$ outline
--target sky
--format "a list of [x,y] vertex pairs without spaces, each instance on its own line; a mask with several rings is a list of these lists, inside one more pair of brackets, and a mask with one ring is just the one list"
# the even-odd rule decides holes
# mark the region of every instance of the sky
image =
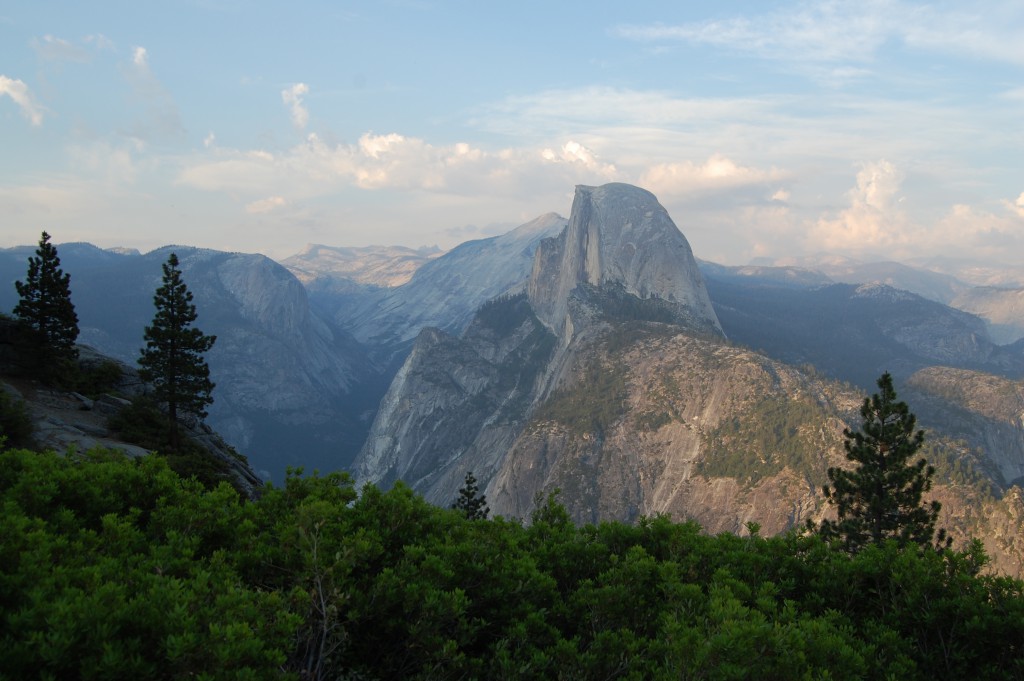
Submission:
[[657,195],[700,258],[727,264],[822,252],[877,258],[949,255],[1019,265],[1024,242],[1024,4],[1017,0],[964,3],[873,0],[854,2],[488,2],[412,0],[263,2],[237,0],[54,2],[0,2],[0,247],[33,244],[46,229],[57,244],[76,241],[147,251],[171,243],[287,258],[311,243],[333,246],[397,245],[442,247],[501,233],[550,211],[569,216],[575,186],[627,181]]

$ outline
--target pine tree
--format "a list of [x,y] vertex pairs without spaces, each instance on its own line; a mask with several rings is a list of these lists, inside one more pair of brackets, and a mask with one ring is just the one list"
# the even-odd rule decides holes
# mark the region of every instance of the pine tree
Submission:
[[154,298],[156,312],[152,325],[145,328],[146,347],[141,353],[139,361],[141,377],[153,386],[156,399],[166,405],[169,429],[169,444],[176,449],[179,445],[178,412],[191,413],[203,419],[206,415],[206,407],[213,402],[211,393],[214,386],[209,377],[209,368],[203,356],[214,344],[217,337],[203,334],[199,329],[191,327],[197,316],[192,294],[182,280],[177,256],[173,252],[163,266],[163,285],[157,289]]
[[483,520],[487,518],[490,511],[485,495],[480,494],[477,482],[472,472],[467,472],[463,487],[459,489],[459,494],[452,508],[463,512],[466,517],[471,520]]
[[56,360],[73,360],[78,356],[75,342],[79,334],[78,318],[70,298],[70,275],[63,272],[56,247],[50,243],[50,235],[44,231],[41,236],[35,257],[29,257],[27,274],[25,282],[17,281],[15,285],[20,298],[13,312],[16,317],[23,322],[32,335],[37,349],[37,358],[43,366],[52,368]]
[[[817,531],[828,539],[841,539],[848,551],[855,552],[870,544],[879,544],[892,538],[902,545],[930,546],[936,534],[935,526],[941,506],[938,501],[922,504],[922,495],[931,489],[931,480],[935,469],[923,458],[912,461],[924,444],[924,432],[916,429],[916,419],[905,402],[897,401],[891,375],[887,371],[877,381],[880,392],[865,399],[860,411],[863,421],[859,432],[844,430],[846,458],[857,465],[853,469],[829,468],[828,475],[831,485],[823,488],[827,502],[837,508],[837,520],[824,520]],[[948,547],[951,543],[944,530],[939,530],[937,547]]]

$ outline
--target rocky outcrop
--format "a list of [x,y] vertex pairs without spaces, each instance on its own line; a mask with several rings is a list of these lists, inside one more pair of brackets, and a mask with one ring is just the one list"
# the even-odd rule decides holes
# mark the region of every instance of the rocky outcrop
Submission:
[[566,219],[552,212],[541,216],[503,235],[464,243],[441,256],[422,265],[406,284],[394,288],[367,292],[360,298],[353,295],[346,300],[346,306],[331,309],[336,321],[361,341],[375,346],[380,351],[403,355],[422,328],[433,327],[455,334],[462,333],[480,305],[497,296],[520,291],[529,275],[537,246],[544,239],[563,230]]
[[722,332],[688,242],[653,195],[645,190],[625,184],[610,184],[599,187],[577,186],[568,227],[558,236],[545,240],[538,249],[527,290],[531,304],[541,321],[566,343],[572,337],[573,321],[569,315],[570,296],[582,283],[599,288],[609,284],[619,285],[629,294],[640,299],[654,298],[676,305],[688,315],[692,324]]
[[985,453],[977,462],[987,470],[987,475],[997,487],[1004,490],[1014,483],[1024,483],[1024,382],[1012,380],[982,372],[946,367],[930,367],[917,372],[907,380],[907,399],[913,404],[924,423],[941,424],[941,432],[962,444],[966,451],[976,458],[979,451]]
[[359,418],[376,405],[361,402],[361,387],[380,376],[363,347],[349,335],[324,319],[311,307],[306,290],[296,278],[282,266],[261,255],[223,252],[179,246],[165,247],[146,254],[115,253],[84,244],[59,246],[64,269],[71,274],[72,298],[79,316],[80,341],[133,366],[139,356],[144,328],[153,321],[153,293],[161,283],[161,266],[172,251],[178,255],[184,280],[193,295],[198,314],[195,326],[218,339],[207,357],[215,387],[208,423],[234,446],[247,453],[255,467],[274,479],[282,479],[287,465],[330,470],[349,464],[362,442],[369,424]]
[[299,253],[281,261],[305,286],[317,288],[331,287],[336,279],[384,288],[393,288],[407,283],[416,271],[427,262],[442,255],[443,251],[436,247],[415,249],[397,246],[335,247],[317,244],[309,244]]
[[441,503],[454,497],[468,469],[483,479],[489,477],[517,434],[525,415],[542,388],[541,378],[554,346],[554,338],[533,314],[524,296],[520,295],[485,306],[461,339],[436,329],[423,330],[383,400],[368,439],[355,463],[357,479],[387,485],[400,479],[410,483],[430,498]]
[[[620,184],[601,187],[579,187],[568,224],[558,237],[545,239],[537,250],[526,294],[500,298],[482,307],[461,339],[433,328],[422,332],[384,399],[355,467],[358,479],[386,483],[400,478],[439,504],[454,496],[468,471],[487,482],[508,463],[510,448],[538,407],[561,385],[579,347],[617,325],[653,320],[721,340],[721,332],[688,243],[650,192]],[[536,488],[524,493],[531,499]],[[444,257],[430,264],[439,267]]]
[[[357,478],[385,484],[401,479],[436,504],[450,505],[467,472],[474,472],[494,514],[528,518],[539,496],[561,489],[560,500],[578,523],[665,513],[678,520],[695,519],[709,532],[744,532],[747,522],[757,522],[765,533],[778,533],[830,514],[821,493],[830,466],[845,466],[843,429],[858,426],[862,394],[852,387],[726,341],[686,242],[650,194],[630,186],[579,187],[568,226],[560,236],[544,240],[537,251],[526,295],[497,300],[482,308],[461,338],[433,329],[422,333],[388,393],[357,463]],[[901,358],[906,369],[949,357],[990,364],[1000,355],[977,318],[885,285],[831,285],[818,289],[821,279],[801,269],[776,275],[771,272],[730,273],[729,277],[757,277],[769,296],[822,292],[814,306],[797,311],[821,332],[822,314],[831,308],[838,324],[832,350],[873,338],[864,357]],[[1019,575],[1024,546],[1012,538],[1012,528],[1024,528],[1024,520],[1017,519],[1011,480],[1020,468],[1014,444],[1008,457],[987,457],[960,443],[943,414],[924,409],[922,416],[939,472],[933,495],[945,504],[942,520],[959,543],[980,535],[998,567]],[[985,448],[1016,443],[1016,422],[994,426],[978,403],[965,418]],[[793,322],[796,312],[762,323],[762,331]],[[885,369],[865,366],[873,380]],[[907,394],[921,397],[919,381]],[[1002,418],[1018,407],[1008,402]]]
[[[98,448],[119,451],[133,457],[141,456],[151,453],[149,449],[124,441],[110,426],[110,419],[131,405],[131,400],[145,394],[147,389],[134,367],[102,354],[87,346],[79,346],[78,367],[83,374],[103,375],[104,391],[91,397],[72,391],[43,384],[18,370],[22,363],[17,360],[18,348],[3,341],[10,335],[5,332],[11,325],[0,323],[0,381],[0,389],[14,402],[23,404],[32,429],[31,439],[35,448],[61,452],[74,451],[83,452]],[[198,444],[219,469],[226,471],[229,483],[251,499],[258,495],[262,482],[256,472],[212,428],[192,417],[184,416],[181,420],[183,436]]]
[[976,287],[963,292],[949,303],[954,307],[977,315],[987,321],[990,334],[998,343],[1009,344],[1024,338],[1024,288]]
[[781,271],[738,274],[739,268],[707,268],[705,273],[710,295],[729,339],[760,350],[777,359],[796,365],[810,364],[831,377],[855,383],[867,391],[873,389],[876,378],[886,370],[899,377],[906,377],[923,368],[939,364],[1014,376],[1024,375],[1024,354],[1017,348],[996,345],[989,336],[984,321],[976,316],[884,284],[801,286]]
[[[842,459],[842,417],[857,407],[857,396],[750,351],[664,325],[645,323],[625,333],[614,328],[576,348],[575,356],[559,389],[535,413],[486,490],[493,511],[525,518],[532,509],[536,492],[562,489],[562,501],[578,521],[593,522],[606,518],[634,520],[640,516],[667,512],[677,519],[698,519],[708,531],[741,531],[747,521],[758,521],[767,532],[778,532],[800,523],[817,511],[819,486],[825,481],[825,470]],[[796,455],[803,465],[795,466],[788,455]]]

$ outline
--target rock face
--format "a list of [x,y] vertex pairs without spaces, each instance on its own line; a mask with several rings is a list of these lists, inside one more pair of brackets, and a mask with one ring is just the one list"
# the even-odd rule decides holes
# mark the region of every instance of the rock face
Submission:
[[984,318],[989,324],[989,331],[996,342],[1007,344],[1012,343],[1024,338],[1024,288],[975,287],[960,294],[952,301],[951,305]]
[[[198,314],[196,327],[218,339],[207,357],[215,387],[208,423],[248,457],[255,467],[280,481],[287,465],[332,470],[349,463],[363,440],[368,425],[358,417],[375,406],[360,403],[360,387],[377,376],[363,346],[312,310],[305,288],[284,267],[261,255],[230,253],[184,247],[166,247],[144,255],[115,253],[84,244],[60,245],[63,269],[71,274],[72,298],[81,323],[79,340],[134,367],[142,344],[144,327],[153,321],[153,294],[161,282],[161,266],[173,250],[179,257],[184,280],[194,296]],[[24,260],[13,263],[15,277],[24,276]]]
[[721,322],[730,340],[757,348],[774,358],[796,365],[812,364],[819,370],[835,378],[852,382],[867,390],[873,390],[875,379],[885,371],[904,378],[923,368],[940,364],[1013,376],[1024,376],[1024,356],[1019,348],[998,345],[990,338],[984,319],[900,289],[881,284],[815,284],[813,278],[794,275],[789,268],[762,268],[759,272],[716,266],[704,268],[707,285]]
[[651,193],[627,185],[615,184],[602,187],[578,187],[569,223],[559,236],[545,239],[537,249],[526,295],[504,296],[481,308],[461,339],[433,328],[423,331],[387,394],[354,469],[361,480],[385,483],[401,478],[439,504],[453,498],[469,469],[484,482],[499,474],[511,447],[538,406],[565,380],[578,348],[617,323],[651,319],[721,339],[721,330],[687,242]]
[[[460,337],[433,328],[422,333],[387,394],[355,467],[358,479],[385,484],[401,479],[439,506],[452,504],[468,471],[480,481],[494,514],[528,518],[539,496],[560,489],[560,500],[579,523],[662,513],[699,521],[708,532],[741,532],[751,520],[768,533],[784,531],[830,513],[820,494],[830,466],[844,466],[843,429],[858,426],[862,393],[849,386],[727,342],[685,241],[647,192],[620,185],[579,188],[566,231],[540,244],[525,295],[505,296],[483,306]],[[930,458],[941,470],[932,495],[945,504],[941,521],[959,542],[980,535],[999,569],[1020,574],[1024,543],[1013,538],[1024,526],[1014,480],[1022,464],[1017,384],[1007,381],[1015,391],[998,418],[983,415],[979,397],[960,416],[963,428],[949,428],[949,415],[928,409],[921,379],[907,393],[924,404],[922,423],[929,430]],[[965,357],[985,363],[995,351],[979,319],[884,285],[831,285],[825,306],[843,299],[838,316],[862,308],[893,310],[859,333],[882,338],[876,353],[903,347],[907,357]],[[774,296],[781,287],[800,293],[821,280],[801,270],[782,274],[756,272]],[[1008,446],[1004,459],[979,453],[961,443],[965,436],[982,446]],[[855,318],[844,332],[849,334],[864,322]],[[913,317],[922,303],[934,306]],[[810,321],[814,309],[800,311]]]
[[912,400],[921,419],[926,423],[941,424],[943,433],[957,441],[961,442],[971,456],[978,460],[978,465],[987,469],[987,475],[998,487],[1005,489],[1014,484],[1024,483],[1024,381],[1012,380],[982,372],[946,367],[930,367],[917,372],[908,379],[908,400]]
[[[135,368],[104,355],[87,346],[79,346],[79,365],[83,371],[105,368],[107,376],[117,374],[107,392],[90,397],[74,392],[46,386],[24,376],[18,356],[21,352],[11,340],[10,325],[0,320],[0,390],[8,395],[8,399],[23,403],[33,431],[31,438],[35,448],[65,452],[71,450],[83,452],[96,448],[119,450],[132,457],[150,454],[148,449],[122,441],[110,428],[108,420],[130,404],[130,399],[144,394],[146,389]],[[256,472],[209,426],[184,418],[181,423],[183,435],[201,446],[220,469],[225,470],[230,483],[250,498],[257,496],[262,483]]]
[[467,242],[422,265],[406,284],[393,288],[367,292],[361,297],[351,296],[346,307],[336,307],[330,310],[338,324],[349,331],[360,341],[374,346],[379,353],[391,349],[403,354],[422,328],[435,327],[457,335],[463,331],[480,305],[496,296],[521,290],[529,274],[538,244],[544,239],[563,230],[567,220],[550,212],[501,236]]
[[334,247],[317,244],[309,244],[300,253],[281,261],[306,287],[331,286],[331,280],[346,280],[361,284],[385,288],[392,288],[407,283],[415,272],[425,263],[441,255],[442,251],[436,247],[415,249],[395,246]]
[[523,294],[484,307],[461,339],[435,329],[424,329],[384,398],[369,437],[355,464],[358,479],[388,485],[399,479],[415,483],[416,488],[441,503],[454,495],[464,479],[464,464],[472,459],[481,477],[490,474],[511,445],[524,416],[542,388],[542,377],[556,343],[553,335],[537,320]]
[[645,190],[625,184],[611,184],[598,187],[577,186],[568,227],[558,236],[544,241],[538,250],[528,288],[530,302],[542,322],[566,342],[572,335],[573,322],[568,313],[571,294],[583,283],[598,288],[608,284],[618,285],[628,294],[641,299],[655,298],[677,305],[689,315],[694,324],[721,330],[688,242],[653,195]]

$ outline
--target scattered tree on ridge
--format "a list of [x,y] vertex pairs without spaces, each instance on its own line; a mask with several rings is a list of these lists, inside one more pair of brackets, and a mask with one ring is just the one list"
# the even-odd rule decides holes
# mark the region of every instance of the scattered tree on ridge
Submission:
[[139,360],[141,378],[153,385],[156,399],[167,406],[170,446],[179,447],[178,411],[194,414],[200,418],[206,417],[206,406],[212,403],[211,393],[214,386],[209,377],[209,368],[203,356],[214,344],[217,337],[203,334],[201,330],[191,327],[197,316],[192,294],[183,281],[176,254],[172,253],[163,267],[163,285],[157,289],[154,299],[156,311],[152,326],[145,327],[146,348],[142,350]]
[[[936,533],[935,526],[941,506],[938,501],[922,504],[922,495],[931,489],[931,479],[935,469],[923,458],[911,462],[923,445],[924,432],[916,429],[916,419],[905,402],[897,401],[892,377],[887,371],[877,381],[880,392],[865,399],[860,412],[863,420],[859,433],[844,429],[846,458],[857,465],[851,470],[832,467],[827,472],[832,485],[822,489],[827,501],[837,509],[837,520],[823,520],[817,531],[827,539],[841,539],[848,551],[855,552],[870,544],[879,545],[892,538],[902,545],[930,546]],[[938,530],[938,547],[951,546],[944,530]],[[810,520],[807,527],[815,529]]]
[[490,511],[485,495],[479,493],[479,488],[476,480],[471,471],[466,474],[463,487],[459,491],[459,495],[452,507],[464,513],[469,520],[486,519]]
[[62,271],[56,247],[50,243],[50,235],[43,230],[35,256],[29,258],[26,280],[14,282],[20,299],[14,310],[14,314],[31,332],[37,345],[37,357],[44,366],[61,359],[74,360],[77,356],[75,342],[79,334],[78,318],[70,297],[70,275]]

